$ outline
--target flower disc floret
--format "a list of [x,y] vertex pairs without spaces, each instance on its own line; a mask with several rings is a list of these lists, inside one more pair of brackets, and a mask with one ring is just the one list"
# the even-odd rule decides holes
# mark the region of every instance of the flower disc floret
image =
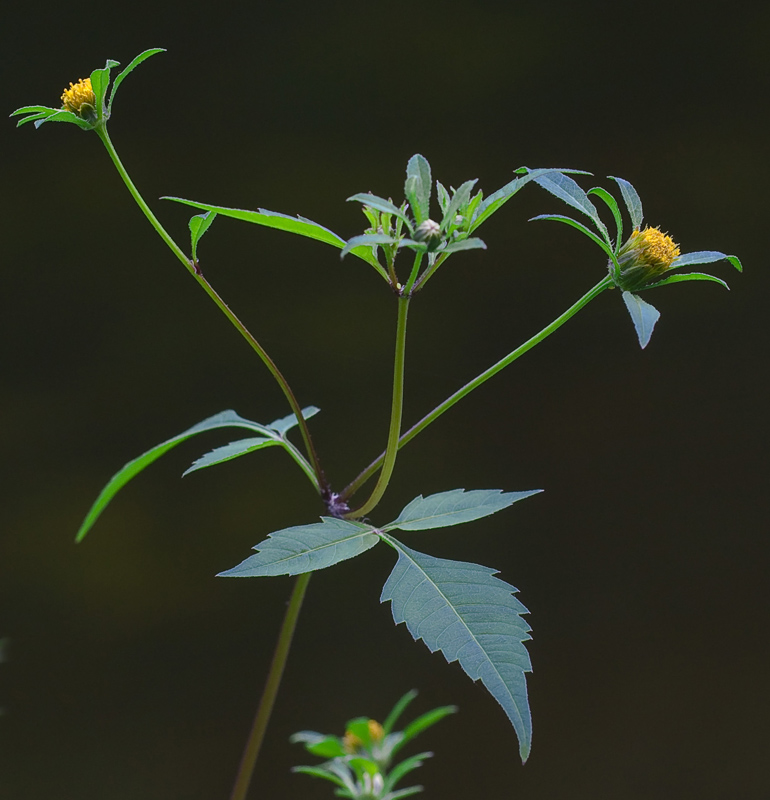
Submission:
[[76,84],[70,83],[70,88],[64,90],[61,98],[64,109],[73,113],[84,119],[88,119],[95,114],[96,100],[92,85],[90,78],[81,79]]
[[[680,253],[679,247],[670,236],[656,227],[646,227],[642,230],[634,230],[619,251],[617,259],[620,269],[619,274],[613,276],[617,285],[627,291],[635,291],[654,281],[670,268]],[[610,263],[610,272],[614,272],[613,265]]]

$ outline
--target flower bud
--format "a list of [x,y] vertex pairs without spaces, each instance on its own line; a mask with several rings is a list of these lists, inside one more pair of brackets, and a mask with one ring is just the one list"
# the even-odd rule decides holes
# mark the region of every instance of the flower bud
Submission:
[[415,230],[413,236],[414,241],[425,243],[429,251],[433,250],[441,243],[441,236],[440,225],[431,219],[427,219],[418,226]]
[[70,88],[64,90],[61,98],[64,109],[71,112],[84,119],[91,121],[95,119],[96,111],[96,100],[92,85],[90,78],[81,79],[74,85],[70,81]]
[[671,237],[656,228],[647,227],[640,231],[635,229],[620,249],[617,258],[620,269],[619,275],[614,275],[613,263],[610,263],[609,268],[617,286],[626,291],[636,291],[653,282],[671,267],[672,263],[680,254],[680,249]]

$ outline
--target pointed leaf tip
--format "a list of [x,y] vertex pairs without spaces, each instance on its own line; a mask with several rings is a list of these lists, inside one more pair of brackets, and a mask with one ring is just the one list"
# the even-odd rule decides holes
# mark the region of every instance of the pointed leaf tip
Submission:
[[625,304],[633,322],[641,348],[644,349],[650,341],[654,327],[660,317],[660,312],[654,307],[640,298],[639,296],[625,290],[622,295]]

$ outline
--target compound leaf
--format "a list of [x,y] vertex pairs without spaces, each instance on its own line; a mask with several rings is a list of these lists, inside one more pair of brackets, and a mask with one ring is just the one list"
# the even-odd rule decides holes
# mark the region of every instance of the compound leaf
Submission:
[[538,493],[543,490],[503,493],[502,490],[471,490],[457,489],[431,495],[424,497],[420,495],[409,503],[401,512],[397,519],[381,529],[385,531],[394,529],[409,530],[421,530],[456,525],[490,515],[511,505],[515,502]]
[[344,560],[352,558],[375,546],[380,541],[372,526],[329,517],[321,517],[321,522],[287,528],[270,534],[267,539],[255,546],[257,553],[230,570],[220,573],[218,577],[256,577],[282,575],[296,575],[325,568]]
[[414,639],[422,639],[432,653],[440,649],[449,663],[456,660],[473,681],[480,680],[505,711],[518,736],[522,761],[528,757],[531,745],[531,719],[526,688],[525,673],[531,671],[531,663],[523,642],[529,640],[529,627],[521,616],[528,611],[513,595],[517,588],[493,576],[496,570],[470,563],[440,559],[410,549],[384,532],[380,536],[398,551],[398,560],[382,591],[381,602],[391,601],[395,624],[405,622]]

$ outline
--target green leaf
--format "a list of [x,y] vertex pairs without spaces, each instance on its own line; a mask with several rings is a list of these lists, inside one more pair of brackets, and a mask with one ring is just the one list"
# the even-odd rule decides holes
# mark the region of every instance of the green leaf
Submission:
[[61,109],[55,109],[51,107],[39,105],[29,105],[15,109],[8,117],[18,116],[22,114],[42,112],[43,111],[48,111],[53,112]]
[[329,517],[322,517],[320,523],[291,527],[269,534],[268,538],[253,548],[258,551],[256,555],[251,556],[232,569],[219,573],[218,577],[256,577],[282,575],[296,575],[325,568],[359,555],[377,544],[379,540],[372,526]]
[[260,431],[265,427],[244,419],[231,409],[212,416],[147,451],[137,458],[124,465],[108,482],[87,514],[76,536],[76,542],[82,541],[97,519],[116,494],[133,478],[161,456],[182,442],[202,432],[227,427],[241,427]]
[[364,205],[377,210],[381,212],[390,214],[401,220],[405,223],[411,232],[413,229],[412,223],[405,211],[397,207],[390,201],[369,193],[359,193],[347,198],[347,201],[361,202]]
[[640,229],[643,221],[643,210],[641,200],[636,190],[631,183],[621,178],[611,176],[607,177],[617,182],[620,188],[622,196],[628,210],[633,230]]
[[421,793],[424,789],[424,787],[420,785],[417,785],[389,793],[382,800],[402,800],[405,798]]
[[[321,225],[303,217],[294,217],[262,209],[255,211],[218,206],[176,197],[167,196],[160,199],[170,200],[208,211],[215,211],[220,215],[300,235],[320,241],[342,249],[346,244],[344,239]],[[353,254],[370,264],[376,263],[369,248],[362,248],[353,249]]]
[[192,259],[197,262],[197,245],[199,240],[208,229],[217,215],[215,211],[209,211],[204,214],[193,216],[189,222],[189,227],[191,234],[191,243]]
[[641,348],[644,349],[649,342],[655,325],[660,316],[660,312],[650,304],[646,302],[636,295],[627,291],[623,291],[622,297],[633,322]]
[[442,214],[442,216],[446,217],[446,210],[450,202],[449,194],[444,186],[437,179],[436,183],[437,197]]
[[384,735],[388,735],[392,730],[395,724],[405,709],[414,699],[418,693],[416,690],[410,690],[403,695],[396,703],[383,723],[383,731]]
[[405,196],[409,200],[418,225],[430,217],[430,200],[432,188],[431,170],[428,161],[421,154],[415,154],[408,162],[406,172]]
[[578,170],[543,168],[531,170],[524,167],[516,171],[523,173],[495,192],[490,195],[479,204],[471,223],[470,232],[472,232],[478,227],[529,182],[547,174],[554,173],[591,174]]
[[[297,417],[293,413],[275,420],[268,424],[266,428],[277,433],[284,439],[287,432],[299,424]],[[301,409],[302,416],[306,421],[320,412],[320,408],[313,406],[308,406]]]
[[105,68],[93,70],[90,77],[92,87],[96,101],[96,107],[95,109],[97,120],[102,120],[105,110],[105,98],[110,79],[110,69],[119,65],[119,62],[112,60],[107,60]]
[[467,181],[460,186],[454,193],[447,209],[444,213],[440,228],[443,233],[454,220],[460,208],[466,206],[470,200],[470,195],[473,188],[477,181],[477,179]]
[[[398,242],[398,239],[387,234],[373,233],[375,234],[363,234],[352,237],[346,244],[340,255],[341,259],[356,247],[362,245],[369,246],[381,244],[394,244]],[[382,273],[387,280],[387,275],[381,267]]]
[[354,797],[347,788],[346,783],[335,773],[322,767],[300,766],[295,766],[291,768],[291,772],[306,774],[315,777],[326,779],[345,789],[345,793],[340,796]]
[[346,755],[340,738],[311,731],[300,731],[290,737],[290,743],[303,743],[308,751],[315,755],[325,758],[329,758]]
[[445,247],[440,250],[440,254],[447,254],[466,250],[479,249],[487,249],[485,242],[479,238],[472,238],[460,239],[456,241],[448,243]]
[[447,716],[458,712],[458,706],[450,705],[437,708],[425,713],[413,721],[404,729],[402,739],[392,748],[392,753],[396,752],[415,737]]
[[611,212],[615,221],[617,234],[615,241],[615,250],[619,248],[622,242],[623,227],[622,216],[616,200],[609,192],[600,187],[594,187],[588,191],[587,195],[596,195],[607,205]]
[[502,490],[472,490],[456,489],[423,497],[419,495],[404,508],[396,520],[382,527],[383,532],[394,529],[409,530],[420,530],[457,525],[487,516],[508,507],[518,501],[538,493],[543,490],[503,493]]
[[395,624],[405,622],[414,639],[422,639],[432,653],[440,649],[449,663],[456,660],[473,681],[480,679],[504,710],[518,735],[522,761],[528,757],[531,745],[531,721],[526,688],[525,673],[531,671],[531,663],[523,642],[529,639],[530,628],[520,616],[528,611],[513,595],[517,588],[493,576],[496,570],[474,564],[437,558],[412,550],[384,532],[381,537],[398,551],[398,561],[382,590],[381,601],[391,601]]
[[58,112],[54,109],[48,109],[48,110],[31,113],[29,116],[25,117],[18,121],[16,127],[20,127],[22,125],[27,123],[45,119]]
[[610,242],[610,238],[606,227],[599,216],[598,212],[585,191],[569,176],[558,172],[553,172],[534,179],[537,184],[572,207],[587,215],[594,223],[605,241]]
[[[108,105],[108,109],[111,113],[114,98],[118,88],[127,75],[131,73],[137,66],[151,56],[161,52],[165,52],[165,48],[152,48],[143,52],[134,58],[129,64],[115,79],[113,83]],[[118,66],[116,61],[114,66]]]
[[699,251],[681,255],[675,259],[670,268],[671,269],[676,269],[680,267],[716,262],[722,260],[726,260],[730,262],[734,268],[740,272],[743,271],[742,265],[739,259],[735,256],[726,254],[716,251]]
[[63,110],[55,110],[51,115],[36,114],[34,118],[27,118],[18,122],[19,125],[29,121],[34,121],[35,128],[39,128],[43,124],[49,122],[57,122],[72,123],[84,130],[91,130],[94,126],[86,120],[69,111]]
[[267,438],[259,437],[239,440],[213,450],[198,459],[183,473],[183,477],[198,470],[231,460],[251,452],[271,446],[281,446],[282,442],[276,438]]
[[584,225],[576,220],[567,216],[547,214],[537,216],[529,219],[528,221],[550,220],[564,223],[575,228],[585,235],[601,248],[611,259],[614,255],[613,251],[609,244],[603,240]]
[[410,772],[423,765],[425,760],[433,756],[432,752],[422,752],[406,759],[393,767],[388,773],[385,779],[384,791],[389,791],[393,789],[397,783],[405,777]]
[[662,286],[674,283],[690,281],[710,281],[715,282],[721,285],[729,291],[729,287],[725,281],[709,274],[701,273],[686,273],[682,274],[676,274],[655,283],[642,287],[645,290]]

